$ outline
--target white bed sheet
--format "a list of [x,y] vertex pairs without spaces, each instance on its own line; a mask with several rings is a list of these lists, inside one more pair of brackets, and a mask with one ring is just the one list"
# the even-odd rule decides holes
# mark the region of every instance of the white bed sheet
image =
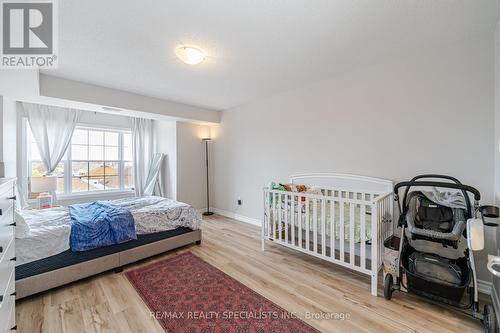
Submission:
[[56,208],[41,210],[25,210],[21,212],[21,216],[29,226],[29,231],[20,239],[16,233],[16,265],[33,261],[59,253],[69,249],[70,221],[69,212],[67,207],[60,207]]
[[[61,253],[69,249],[69,240],[71,225],[68,206],[41,210],[23,210],[17,218],[23,218],[30,230],[24,234],[16,234],[16,249],[17,265],[23,264]],[[201,225],[201,215],[197,210],[186,204],[165,198],[152,196],[150,197],[118,199],[110,202],[129,209],[134,218],[137,235],[171,230],[182,226],[197,230]]]

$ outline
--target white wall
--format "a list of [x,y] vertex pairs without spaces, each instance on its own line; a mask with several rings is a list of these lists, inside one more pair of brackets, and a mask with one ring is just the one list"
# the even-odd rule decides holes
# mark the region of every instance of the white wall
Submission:
[[162,186],[166,197],[176,200],[177,196],[177,141],[176,137],[177,133],[177,125],[175,121],[155,121],[156,129],[155,129],[157,138],[156,140],[157,152],[166,154],[162,166]]
[[66,79],[43,74],[39,75],[39,96],[35,96],[42,101],[47,99],[55,103],[69,101],[72,103],[84,103],[90,106],[97,106],[100,110],[100,106],[114,107],[123,109],[122,113],[128,115],[140,117],[148,117],[140,115],[148,112],[148,116],[156,119],[169,117],[173,120],[188,120],[202,122],[211,122],[215,123],[219,122],[220,115],[218,111],[151,97],[141,95],[133,93]]
[[41,73],[37,70],[1,70],[0,75],[0,95],[15,100],[86,110],[110,112],[103,110],[103,106],[123,109],[120,114],[130,116],[169,120],[193,121],[197,122],[218,123],[221,115],[216,110],[189,105],[172,101],[155,98],[121,90],[113,89],[88,83],[65,79]]
[[[481,190],[485,202],[493,201],[494,159],[494,98],[493,51],[492,35],[484,38],[438,48],[430,52],[357,70],[338,77],[272,96],[223,112],[214,148],[214,207],[252,218],[262,218],[262,188],[271,180],[287,181],[288,175],[299,172],[344,172],[391,179],[395,181],[404,180],[421,173],[440,173],[452,175]],[[491,280],[486,273],[484,253],[478,263],[480,277]],[[494,252],[495,236],[489,235],[487,251]],[[243,205],[238,207],[235,200],[242,198]]]
[[202,208],[206,206],[206,185],[205,152],[205,146],[201,139],[202,137],[206,137],[209,131],[209,127],[189,123],[177,122],[177,201],[185,202],[196,208]]
[[163,121],[156,121],[157,143],[157,147],[158,151],[167,155],[163,165],[163,186],[167,197],[189,204],[196,208],[202,208],[206,206],[206,194],[205,151],[201,138],[208,134],[209,128],[206,126],[183,122]]
[[130,122],[130,118],[125,116],[116,115],[90,111],[86,111],[82,113],[79,122],[84,124],[101,126],[113,128],[131,128]]

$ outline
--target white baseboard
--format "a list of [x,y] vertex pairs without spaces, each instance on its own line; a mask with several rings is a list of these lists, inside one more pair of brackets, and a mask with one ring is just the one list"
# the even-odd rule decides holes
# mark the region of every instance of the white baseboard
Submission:
[[494,309],[497,317],[497,321],[500,326],[500,297],[494,285],[493,284],[491,296]]
[[252,218],[238,214],[228,211],[216,208],[209,208],[215,213],[226,217],[234,219],[239,221],[261,227],[262,222],[258,219]]

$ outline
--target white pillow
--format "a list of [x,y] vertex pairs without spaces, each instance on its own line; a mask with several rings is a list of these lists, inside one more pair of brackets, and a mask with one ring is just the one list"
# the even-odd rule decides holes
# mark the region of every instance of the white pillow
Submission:
[[26,222],[24,218],[20,212],[27,207],[26,203],[22,202],[24,198],[20,194],[18,186],[15,187],[15,192],[16,198],[14,208],[14,219],[16,223],[16,238],[25,238],[28,236],[30,229],[29,225]]
[[16,234],[16,238],[27,238],[30,231],[30,227],[29,226],[20,212],[16,209],[15,208],[14,214],[16,225],[16,230],[15,228]]
[[25,209],[29,206],[26,202],[26,198],[25,197],[20,195],[19,187],[19,183],[15,188],[15,194],[16,198],[15,203],[15,208],[19,211],[21,211]]

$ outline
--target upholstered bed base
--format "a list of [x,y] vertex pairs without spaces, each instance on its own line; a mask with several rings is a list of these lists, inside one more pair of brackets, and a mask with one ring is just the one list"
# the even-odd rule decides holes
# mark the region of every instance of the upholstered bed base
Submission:
[[200,229],[178,235],[120,251],[49,271],[16,280],[16,299],[23,298],[44,291],[88,277],[99,273],[113,269],[119,269],[123,266],[164,252],[190,244],[195,243],[200,244],[202,236]]

